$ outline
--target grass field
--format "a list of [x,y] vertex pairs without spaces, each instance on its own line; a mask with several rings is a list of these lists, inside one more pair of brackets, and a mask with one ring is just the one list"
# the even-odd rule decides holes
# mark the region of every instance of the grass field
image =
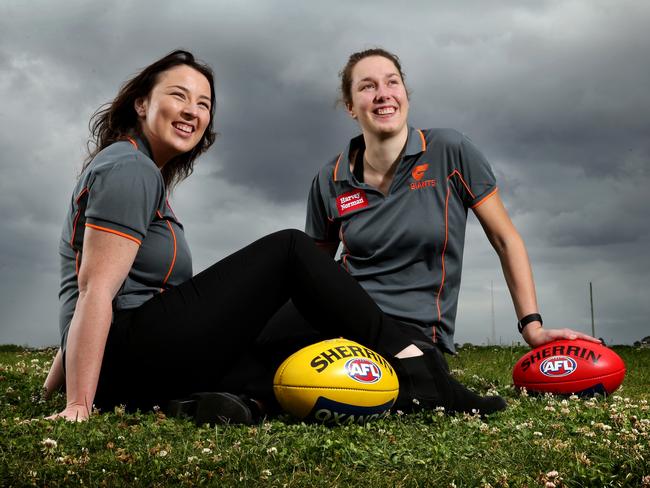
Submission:
[[129,414],[119,411],[94,416],[87,422],[78,424],[33,420],[61,409],[65,402],[62,394],[47,403],[40,399],[40,388],[51,361],[54,350],[31,351],[12,346],[0,346],[0,486],[302,486],[381,487],[385,486],[478,487],[590,487],[613,486],[650,487],[650,349],[614,347],[629,368],[623,387],[609,398],[585,399],[522,395],[511,386],[510,369],[526,349],[522,347],[465,347],[449,362],[456,377],[479,392],[497,392],[507,398],[510,408],[483,421],[475,416],[445,416],[440,412],[395,416],[363,426],[325,427],[300,423],[287,418],[270,420],[252,427],[226,426],[198,428],[188,421],[167,418],[161,413]]

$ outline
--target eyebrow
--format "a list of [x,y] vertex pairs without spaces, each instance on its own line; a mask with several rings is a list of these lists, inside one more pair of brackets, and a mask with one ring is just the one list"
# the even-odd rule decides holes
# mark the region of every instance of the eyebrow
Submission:
[[[392,73],[391,73],[384,75],[384,78],[389,78],[394,77],[396,76],[401,78],[399,74],[394,72]],[[370,77],[366,77],[358,81],[358,83],[369,81],[374,81],[374,78]]]
[[[188,94],[189,94],[189,90],[185,87],[181,85],[171,85],[167,88],[175,88],[179,89]],[[199,95],[198,99],[206,99],[211,102],[211,98],[205,95]]]

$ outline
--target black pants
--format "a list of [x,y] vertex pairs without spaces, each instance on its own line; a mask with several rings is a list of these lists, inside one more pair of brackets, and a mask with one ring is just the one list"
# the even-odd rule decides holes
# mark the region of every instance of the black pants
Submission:
[[[241,378],[249,377],[253,384],[257,379],[269,392],[274,369],[268,366],[310,342],[316,337],[345,337],[359,342],[390,358],[412,342],[397,321],[385,315],[354,279],[314,244],[310,238],[300,231],[288,230],[266,236],[217,263],[186,282],[154,297],[136,309],[116,313],[108,338],[95,403],[101,409],[124,403],[130,408],[148,409],[155,405],[163,406],[170,400],[193,392],[238,389],[243,392],[255,385],[241,385]],[[290,300],[309,324],[285,344],[257,340],[263,327]]]

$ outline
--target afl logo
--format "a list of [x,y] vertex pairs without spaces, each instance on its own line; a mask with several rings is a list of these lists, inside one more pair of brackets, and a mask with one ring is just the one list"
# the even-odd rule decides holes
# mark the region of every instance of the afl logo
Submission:
[[577,364],[575,360],[567,356],[553,356],[543,361],[540,365],[540,372],[546,376],[551,377],[561,377],[571,375],[577,368]]
[[352,358],[345,365],[345,369],[349,377],[358,382],[363,383],[375,383],[381,378],[382,374],[380,367],[371,360],[363,358]]

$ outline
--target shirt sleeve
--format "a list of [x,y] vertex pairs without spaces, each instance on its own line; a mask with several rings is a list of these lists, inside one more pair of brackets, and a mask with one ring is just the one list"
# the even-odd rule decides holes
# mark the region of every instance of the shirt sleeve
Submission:
[[322,177],[322,170],[314,179],[312,183],[308,198],[305,231],[310,236],[317,241],[338,242],[338,225],[328,216],[326,201],[327,196],[323,195],[321,179]]
[[477,207],[495,193],[497,189],[496,184],[496,179],[489,163],[483,154],[472,142],[469,138],[463,135],[459,145],[458,160],[458,167],[459,177],[456,182],[456,186],[466,207],[471,208]]
[[164,198],[164,184],[161,173],[153,164],[135,157],[126,159],[97,169],[88,186],[88,200],[85,212],[86,226],[126,237],[141,244],[154,217]]

